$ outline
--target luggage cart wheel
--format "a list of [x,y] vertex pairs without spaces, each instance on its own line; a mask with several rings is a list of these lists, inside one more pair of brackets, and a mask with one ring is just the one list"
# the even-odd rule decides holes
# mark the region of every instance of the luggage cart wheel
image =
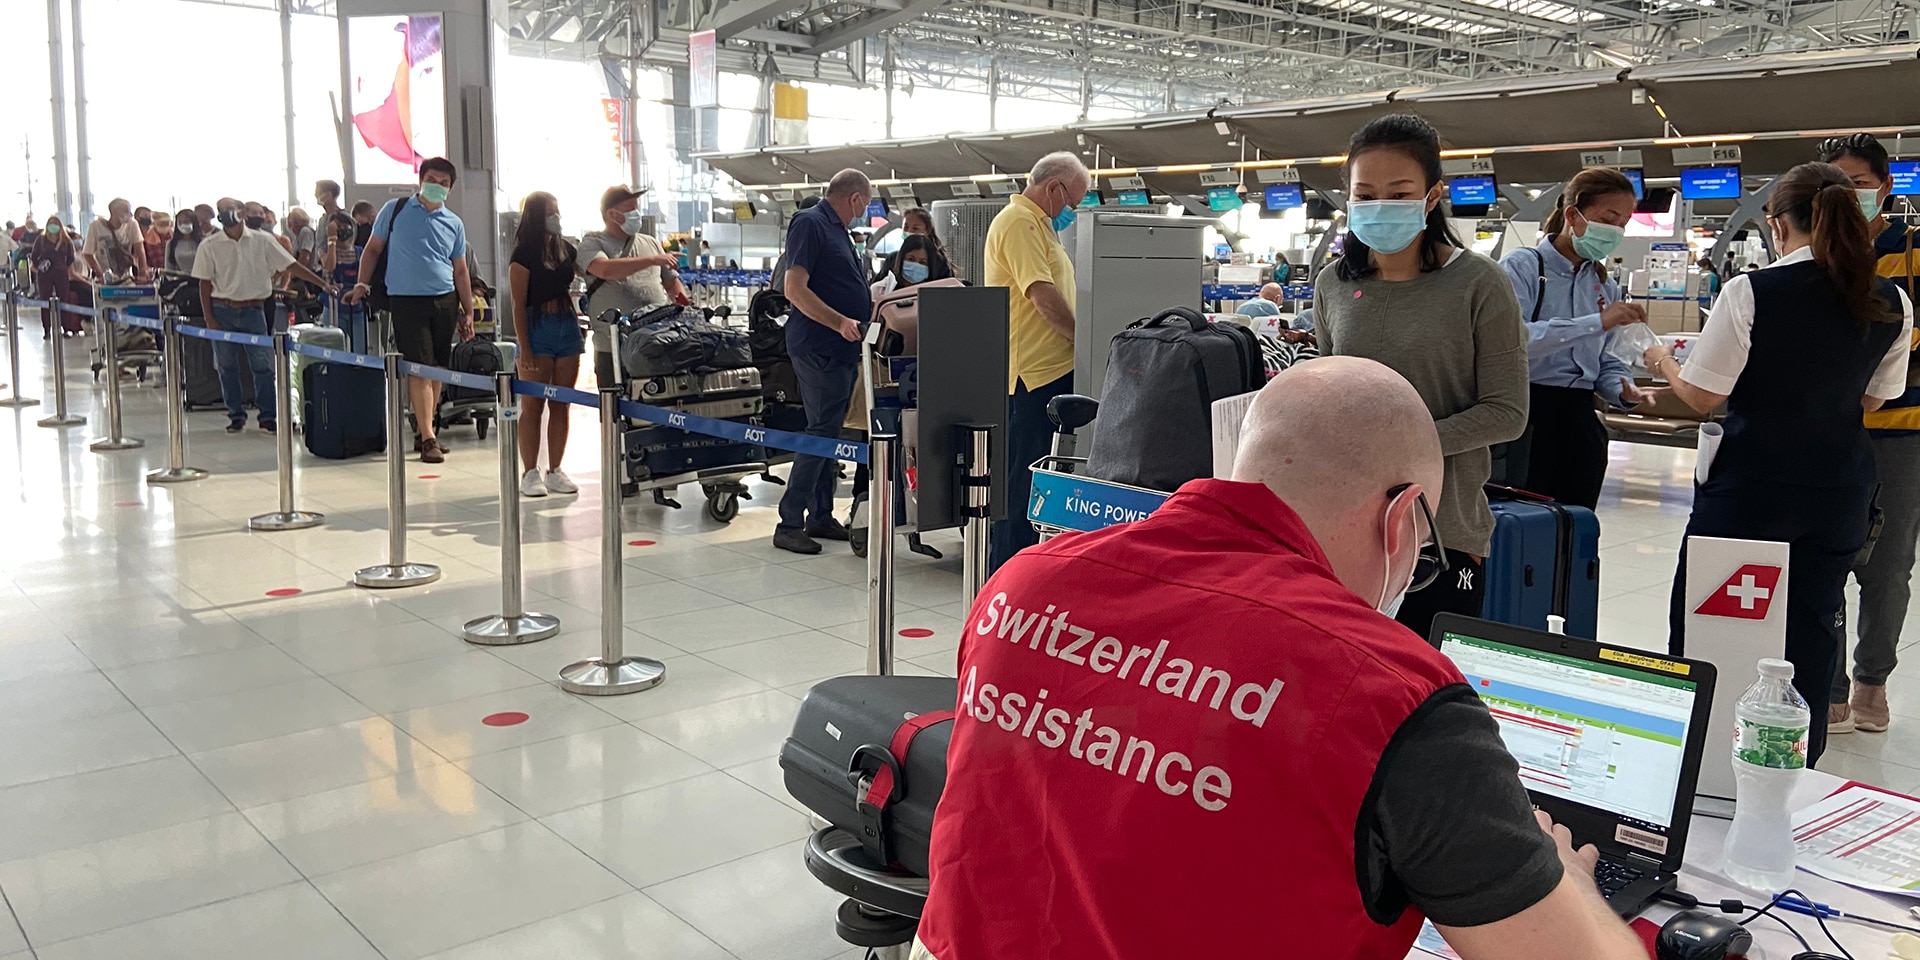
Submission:
[[626,481],[621,484],[620,489],[623,498],[629,498],[637,495],[639,491],[639,485],[637,481]]
[[854,555],[864,559],[867,555],[867,532],[865,528],[858,528],[849,531],[850,546]]
[[488,434],[491,417],[475,415],[474,422],[478,440],[485,440]]
[[712,520],[727,524],[739,514],[739,504],[737,494],[731,492],[713,491],[708,494],[704,511]]

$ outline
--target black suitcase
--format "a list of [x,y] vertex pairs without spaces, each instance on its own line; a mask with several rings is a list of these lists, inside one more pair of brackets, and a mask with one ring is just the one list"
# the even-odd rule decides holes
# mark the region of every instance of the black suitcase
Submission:
[[[958,682],[952,678],[851,676],[827,680],[813,686],[805,696],[779,757],[787,792],[813,812],[856,837],[879,862],[894,864],[923,877],[928,873],[929,840],[936,808],[944,787]],[[893,779],[882,803],[870,803],[874,778]]]
[[1259,389],[1266,382],[1265,367],[1256,335],[1249,329],[1230,322],[1215,323],[1188,307],[1175,307],[1129,325],[1112,338],[1102,392],[1100,426],[1094,435],[1086,471],[1093,478],[1169,492],[1194,479],[1212,476],[1211,406],[1214,401]]
[[[197,337],[183,335],[179,338],[181,343],[184,395],[184,406],[186,410],[225,409],[212,341]],[[254,407],[255,398],[250,366],[243,363],[240,369],[243,407]]]
[[303,424],[306,447],[315,456],[331,459],[346,459],[370,453],[385,453],[385,380],[383,371],[341,363],[319,362],[306,366],[302,376]]
[[640,481],[763,460],[761,448],[752,444],[692,433],[672,427],[651,426],[628,429],[625,433],[629,480]]

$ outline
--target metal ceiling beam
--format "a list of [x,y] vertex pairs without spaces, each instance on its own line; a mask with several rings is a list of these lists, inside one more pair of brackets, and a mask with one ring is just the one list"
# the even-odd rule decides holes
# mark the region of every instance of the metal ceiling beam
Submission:
[[[1562,72],[1575,68],[1579,65],[1565,60],[1555,61],[1470,43],[1462,44],[1457,38],[1444,36],[1426,36],[1394,29],[1368,27],[1350,22],[1344,22],[1302,13],[1290,14],[1291,21],[1300,24],[1314,26],[1440,51],[1457,51],[1484,58],[1505,61],[1533,68],[1533,72]],[[1201,5],[1208,8],[1242,13],[1264,14],[1266,9],[1238,0],[1202,0]]]
[[784,12],[805,8],[808,0],[722,0],[709,17],[702,18],[705,22],[698,28],[715,30],[717,40],[725,40],[738,35],[741,31],[763,24]]
[[811,35],[795,33],[768,27],[752,27],[736,30],[730,38],[750,42],[754,42],[803,50],[812,48],[815,44],[815,38]]
[[874,36],[941,7],[941,0],[909,0],[900,9],[869,14],[839,24],[816,36],[813,51],[820,52],[830,50]]

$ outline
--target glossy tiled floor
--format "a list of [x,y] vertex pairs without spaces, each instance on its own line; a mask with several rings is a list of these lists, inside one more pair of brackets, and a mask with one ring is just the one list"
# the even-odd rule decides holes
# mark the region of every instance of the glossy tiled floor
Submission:
[[[807,875],[798,850],[808,817],[785,797],[774,758],[799,696],[816,679],[861,670],[864,565],[841,548],[807,559],[777,552],[770,545],[772,486],[728,526],[640,502],[626,507],[625,638],[630,651],[665,659],[668,680],[649,692],[586,700],[559,692],[552,679],[561,666],[599,649],[598,492],[591,421],[576,423],[578,497],[530,501],[524,551],[530,607],[559,615],[565,631],[536,644],[490,649],[465,645],[455,633],[466,619],[498,610],[498,545],[492,446],[452,430],[454,453],[444,465],[408,464],[412,557],[441,565],[446,577],[432,586],[375,594],[347,585],[353,569],[384,560],[383,466],[300,459],[303,506],[328,514],[321,529],[265,535],[244,530],[245,517],[275,507],[272,440],[262,434],[224,435],[220,413],[191,414],[190,462],[215,472],[207,481],[152,488],[141,480],[164,454],[163,410],[157,390],[127,390],[127,426],[145,450],[94,455],[98,394],[81,371],[70,375],[76,406],[96,424],[63,432],[34,426],[44,410],[0,411],[0,960],[674,958],[674,960],[834,960],[858,955],[833,938],[834,897]],[[1620,445],[1604,511],[1603,637],[1642,645],[1663,637],[1665,585],[1683,520],[1691,453]],[[931,628],[931,638],[902,639],[903,671],[948,672],[961,612],[956,537],[940,533],[927,540],[949,551],[946,561],[900,553],[898,626]],[[1920,788],[1920,702],[1902,673],[1893,734],[1838,739],[1836,771],[1902,789]],[[47,396],[36,337],[24,344],[30,395]],[[525,723],[490,727],[488,716],[525,712]]]

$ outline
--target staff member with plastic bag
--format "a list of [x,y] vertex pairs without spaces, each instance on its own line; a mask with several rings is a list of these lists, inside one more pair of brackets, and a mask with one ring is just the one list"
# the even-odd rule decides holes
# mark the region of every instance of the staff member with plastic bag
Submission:
[[1639,344],[1625,356],[1635,357],[1652,343],[1651,338],[1622,340],[1623,327],[1646,322],[1645,308],[1622,300],[1620,286],[1609,277],[1605,261],[1623,241],[1636,204],[1633,185],[1623,173],[1608,167],[1584,168],[1566,183],[1538,246],[1511,251],[1502,261],[1528,329],[1529,421],[1521,438],[1505,446],[1506,482],[1589,510],[1597,505],[1607,466],[1607,433],[1594,412],[1594,395],[1624,410],[1652,397],[1635,386],[1628,363],[1612,345],[1619,341]]

